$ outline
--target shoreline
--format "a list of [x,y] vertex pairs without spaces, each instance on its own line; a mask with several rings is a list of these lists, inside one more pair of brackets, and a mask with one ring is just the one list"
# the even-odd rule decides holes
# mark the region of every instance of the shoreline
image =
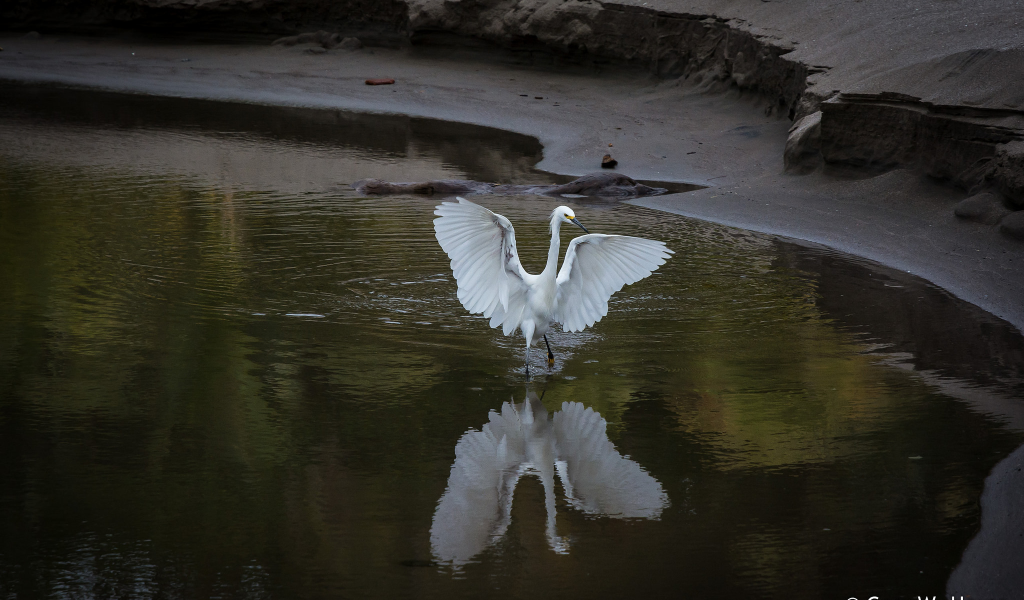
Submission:
[[[459,51],[370,48],[309,54],[307,45],[293,47],[160,43],[137,40],[47,36],[35,40],[0,35],[0,78],[14,81],[46,83],[149,95],[404,115],[492,127],[535,137],[543,145],[543,158],[535,168],[561,175],[576,176],[599,170],[600,156],[610,151],[620,164],[618,171],[637,179],[693,183],[710,186],[698,191],[630,201],[637,205],[832,248],[916,275],[1024,330],[1024,243],[1000,235],[992,225],[959,221],[952,213],[953,204],[969,195],[910,169],[832,174],[786,175],[782,152],[792,123],[783,115],[764,115],[763,98],[752,93],[605,69],[538,67],[484,57],[469,60]],[[365,86],[366,77],[395,77],[394,86]]]

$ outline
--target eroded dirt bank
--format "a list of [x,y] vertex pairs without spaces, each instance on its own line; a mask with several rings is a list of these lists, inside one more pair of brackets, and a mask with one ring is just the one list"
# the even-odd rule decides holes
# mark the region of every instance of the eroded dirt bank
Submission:
[[[779,113],[799,123],[787,140],[786,169],[804,173],[822,162],[875,169],[908,165],[969,191],[991,190],[1008,209],[1024,209],[1024,35],[1020,26],[1024,16],[1012,0],[953,1],[930,5],[903,0],[747,2],[724,0],[626,0],[601,2],[588,0],[387,0],[383,1],[267,0],[128,0],[64,2],[17,0],[6,4],[0,15],[14,27],[58,30],[121,27],[158,30],[281,34],[320,29],[361,36],[371,44],[396,46],[411,43],[485,43],[520,51],[552,53],[576,62],[619,61],[664,77],[680,77],[705,86],[726,84],[759,94],[767,113]],[[1005,228],[1024,235],[1024,224],[1010,220]]]

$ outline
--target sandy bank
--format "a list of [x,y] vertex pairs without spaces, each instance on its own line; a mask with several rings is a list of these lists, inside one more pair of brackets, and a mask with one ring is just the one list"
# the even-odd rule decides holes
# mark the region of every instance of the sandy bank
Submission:
[[[851,177],[819,172],[805,176],[785,175],[782,152],[791,124],[785,116],[765,115],[763,95],[733,90],[710,92],[681,79],[667,80],[612,69],[527,67],[493,57],[468,60],[465,53],[377,48],[309,54],[306,47],[154,43],[135,38],[104,39],[48,36],[35,40],[9,35],[0,40],[0,78],[27,81],[42,81],[149,94],[412,115],[484,125],[536,136],[545,148],[539,168],[572,176],[594,171],[604,153],[611,151],[620,162],[619,170],[635,178],[698,183],[711,186],[706,190],[637,201],[645,206],[825,245],[914,273],[1018,326],[1024,326],[1024,245],[997,233],[994,226],[957,220],[951,207],[967,193],[930,179],[913,169],[898,169],[869,177],[858,171]],[[364,79],[374,76],[394,77],[399,83],[392,86],[365,86]]]

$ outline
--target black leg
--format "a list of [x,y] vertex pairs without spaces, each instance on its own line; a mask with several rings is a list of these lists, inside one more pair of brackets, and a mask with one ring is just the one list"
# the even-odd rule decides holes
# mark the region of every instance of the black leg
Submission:
[[548,362],[553,365],[554,362],[554,356],[551,350],[550,345],[547,339],[545,334],[543,338],[547,347],[547,352]]

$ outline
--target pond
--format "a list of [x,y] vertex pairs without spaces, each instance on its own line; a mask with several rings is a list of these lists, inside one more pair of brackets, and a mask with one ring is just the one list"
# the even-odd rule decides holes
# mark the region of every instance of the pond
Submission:
[[[565,199],[591,231],[639,235],[665,241],[676,255],[653,276],[614,295],[608,317],[583,333],[550,335],[557,362],[547,369],[538,351],[530,384],[523,376],[521,337],[506,337],[460,307],[447,259],[432,235],[433,197],[359,197],[347,184],[366,176],[405,181],[443,177],[519,183],[565,181],[533,170],[542,150],[531,138],[473,127],[405,118],[125,96],[5,84],[0,115],[0,506],[0,598],[151,598],[750,597],[837,598],[944,593],[946,581],[979,526],[981,485],[992,466],[1024,441],[1024,423],[1014,415],[1024,394],[1024,340],[1013,327],[913,277],[836,253],[617,202]],[[526,269],[536,273],[544,260],[552,198],[477,196],[474,200],[512,219]]]

